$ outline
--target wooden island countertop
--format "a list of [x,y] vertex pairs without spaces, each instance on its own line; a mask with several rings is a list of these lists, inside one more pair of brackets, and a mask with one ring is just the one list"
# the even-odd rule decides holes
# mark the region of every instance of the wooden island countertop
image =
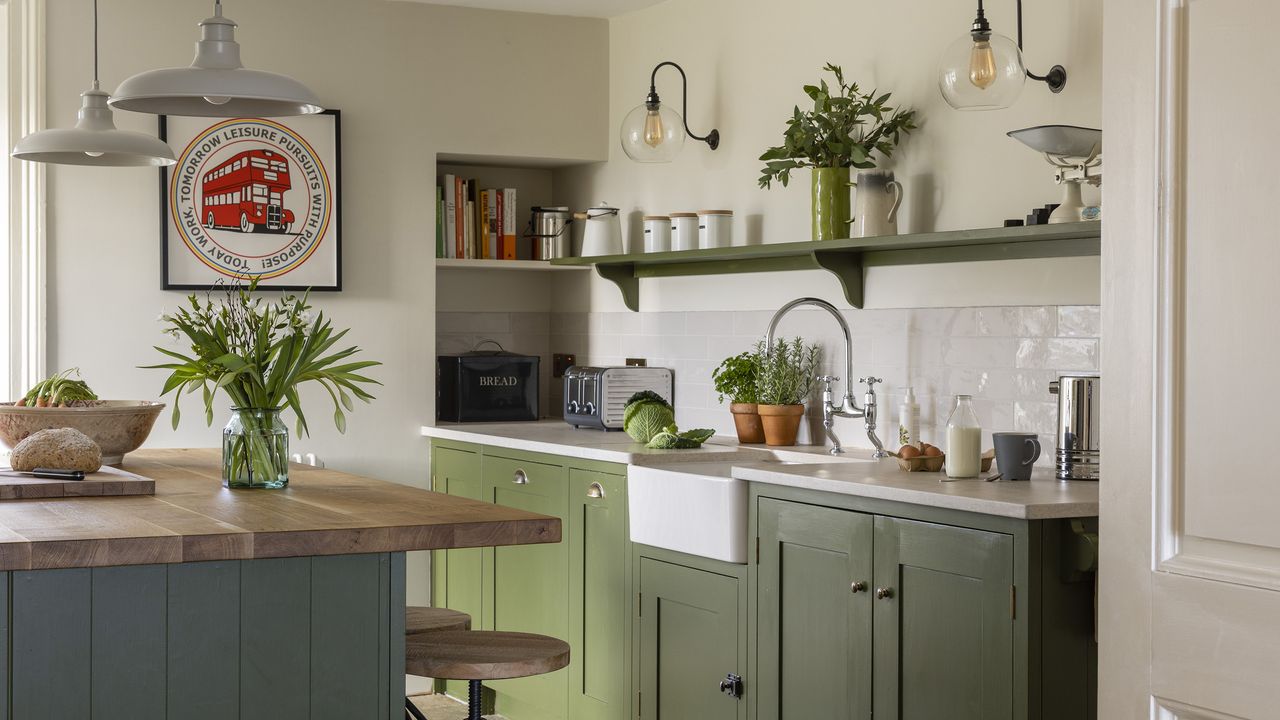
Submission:
[[228,490],[220,484],[220,451],[212,449],[142,450],[129,454],[121,469],[156,480],[155,496],[70,498],[0,501],[0,571],[109,566],[388,552],[560,542],[562,529],[557,518],[326,469],[291,465],[289,487],[282,490]]

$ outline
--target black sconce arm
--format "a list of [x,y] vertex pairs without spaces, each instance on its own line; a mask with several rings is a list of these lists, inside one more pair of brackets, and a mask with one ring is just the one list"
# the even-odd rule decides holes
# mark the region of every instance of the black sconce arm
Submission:
[[[1025,68],[1026,76],[1034,80],[1044,82],[1053,93],[1060,93],[1066,85],[1067,75],[1065,68],[1060,65],[1054,65],[1047,74],[1043,76],[1037,75]],[[1017,0],[1017,42],[1019,51],[1023,51],[1023,19],[1022,0]]]
[[682,67],[673,61],[664,61],[655,66],[651,74],[651,81],[650,90],[646,100],[646,105],[653,107],[659,104],[660,100],[656,92],[656,77],[658,70],[665,66],[672,66],[680,73],[682,80],[682,117],[687,135],[692,138],[707,143],[711,150],[717,149],[720,137],[718,130],[713,128],[706,136],[698,136],[690,130],[687,117],[687,77]]

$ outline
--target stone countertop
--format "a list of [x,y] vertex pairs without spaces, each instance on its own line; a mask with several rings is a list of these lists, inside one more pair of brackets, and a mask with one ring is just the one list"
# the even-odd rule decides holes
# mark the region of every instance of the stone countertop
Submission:
[[568,455],[583,459],[634,465],[655,465],[673,462],[734,461],[749,461],[762,458],[759,450],[741,447],[732,438],[716,437],[697,449],[675,450],[654,450],[634,441],[624,432],[574,427],[560,420],[542,420],[531,422],[488,423],[444,423],[420,428],[423,436],[554,455]]
[[490,423],[443,424],[421,428],[424,436],[512,449],[634,465],[651,466],[678,463],[709,463],[732,466],[732,476],[741,480],[1023,519],[1094,517],[1098,515],[1098,483],[1085,481],[1057,482],[1050,468],[1036,469],[1030,482],[986,482],[975,479],[947,481],[944,473],[908,473],[900,470],[893,458],[873,463],[868,450],[852,449],[844,456],[831,457],[821,445],[778,448],[739,445],[734,438],[716,436],[699,450],[650,450],[631,440],[625,433],[574,428],[558,419],[524,423]]
[[1097,517],[1099,509],[1098,483],[1085,481],[1057,481],[1051,469],[1036,469],[1030,482],[989,482],[979,479],[948,479],[944,473],[908,472],[900,470],[895,460],[890,458],[880,461],[813,464],[785,464],[771,463],[735,466],[732,470],[733,477],[752,482],[806,489],[1028,520],[1086,517]]
[[121,469],[155,480],[156,495],[0,501],[0,571],[368,553],[557,542],[561,539],[561,522],[556,518],[310,466],[291,465],[289,487],[281,490],[229,490],[221,486],[220,451],[210,450],[149,450],[130,453]]

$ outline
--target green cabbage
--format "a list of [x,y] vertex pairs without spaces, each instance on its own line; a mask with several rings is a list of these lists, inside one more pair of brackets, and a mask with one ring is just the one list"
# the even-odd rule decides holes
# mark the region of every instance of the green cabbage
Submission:
[[656,435],[660,433],[667,427],[674,424],[675,418],[673,409],[664,401],[658,402],[646,399],[629,404],[624,411],[624,429],[628,435],[636,441],[642,443],[647,443]]

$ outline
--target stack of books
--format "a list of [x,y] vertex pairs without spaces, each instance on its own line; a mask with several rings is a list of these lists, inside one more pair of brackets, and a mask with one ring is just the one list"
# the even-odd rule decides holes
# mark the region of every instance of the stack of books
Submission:
[[441,175],[436,198],[436,258],[517,260],[517,191],[511,188],[481,189],[474,179],[470,180],[451,174]]

